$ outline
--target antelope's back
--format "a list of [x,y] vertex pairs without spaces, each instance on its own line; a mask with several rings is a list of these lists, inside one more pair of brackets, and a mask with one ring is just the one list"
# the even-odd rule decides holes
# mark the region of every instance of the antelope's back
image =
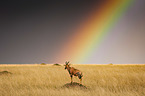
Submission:
[[82,76],[83,76],[81,71],[77,69],[76,69],[73,67],[71,67],[72,71],[71,69],[73,75],[80,77],[79,78],[80,80]]

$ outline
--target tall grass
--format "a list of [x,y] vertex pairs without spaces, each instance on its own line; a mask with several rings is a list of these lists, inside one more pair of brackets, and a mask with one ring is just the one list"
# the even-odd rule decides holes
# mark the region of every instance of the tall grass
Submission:
[[[43,65],[14,65],[16,66],[8,65],[0,65],[0,72],[5,70],[10,72],[13,74],[6,74],[0,75],[0,96],[145,96],[145,65],[70,65],[82,71],[83,73],[83,85],[87,87],[87,89],[83,89],[78,87],[67,88],[63,87],[66,83],[70,83],[70,78],[68,73],[67,70],[64,70],[64,66]],[[75,77],[73,78],[74,82],[79,82],[79,78]]]

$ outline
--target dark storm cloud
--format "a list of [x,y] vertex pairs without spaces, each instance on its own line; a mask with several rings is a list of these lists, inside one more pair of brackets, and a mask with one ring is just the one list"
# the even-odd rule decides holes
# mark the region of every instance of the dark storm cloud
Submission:
[[73,34],[72,30],[76,28],[84,18],[86,18],[91,11],[92,10],[98,6],[105,0],[4,0],[6,1],[1,1],[0,6],[0,59],[0,63],[38,63],[43,62],[50,63],[54,62],[53,60],[57,54],[58,50],[59,52],[59,47],[61,47],[66,40]]

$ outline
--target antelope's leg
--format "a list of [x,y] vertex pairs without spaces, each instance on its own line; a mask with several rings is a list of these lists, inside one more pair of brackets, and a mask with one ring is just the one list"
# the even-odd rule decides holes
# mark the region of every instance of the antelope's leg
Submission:
[[73,77],[74,76],[70,75],[71,79],[71,84],[73,81]]
[[82,77],[80,80],[80,85],[82,85]]

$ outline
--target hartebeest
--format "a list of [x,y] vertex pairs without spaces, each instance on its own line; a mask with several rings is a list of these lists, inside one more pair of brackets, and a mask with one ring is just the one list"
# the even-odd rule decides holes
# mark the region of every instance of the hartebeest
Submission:
[[82,83],[82,76],[83,76],[81,71],[79,71],[79,70],[72,67],[70,67],[69,61],[67,62],[66,60],[64,67],[65,65],[65,69],[67,69],[70,75],[71,79],[71,84],[73,81],[73,74],[74,76],[78,76],[78,77],[80,80],[80,86]]

